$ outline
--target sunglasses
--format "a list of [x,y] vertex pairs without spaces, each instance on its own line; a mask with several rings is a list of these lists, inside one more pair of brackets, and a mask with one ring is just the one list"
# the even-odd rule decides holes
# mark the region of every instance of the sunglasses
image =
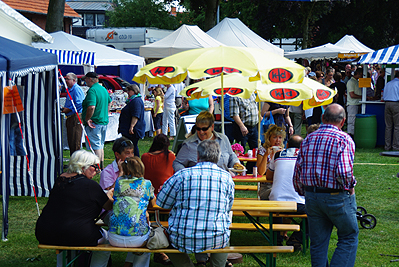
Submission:
[[207,127],[196,127],[196,130],[199,131],[206,131],[212,126],[210,125]]
[[98,165],[93,165],[95,164],[89,166],[92,167],[97,171],[99,170],[99,169]]
[[128,147],[133,146],[133,142],[129,140],[125,141],[122,141],[121,144],[122,147]]

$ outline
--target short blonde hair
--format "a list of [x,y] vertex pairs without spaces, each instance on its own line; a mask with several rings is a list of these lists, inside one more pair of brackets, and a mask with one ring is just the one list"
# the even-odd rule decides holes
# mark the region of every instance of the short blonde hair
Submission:
[[126,158],[124,162],[122,162],[122,166],[123,172],[125,175],[129,175],[140,178],[141,177],[145,176],[144,175],[145,168],[143,163],[139,157],[135,156],[133,157]]
[[[270,147],[271,147],[270,141],[270,137],[273,135],[281,136],[283,140],[284,140],[286,136],[286,131],[285,133],[286,128],[283,126],[280,127],[274,124],[273,124],[269,126],[269,128],[265,134],[265,142],[263,145],[263,147],[267,149]],[[283,143],[282,146],[283,148]]]
[[81,174],[88,168],[92,165],[96,165],[100,163],[100,161],[98,157],[94,154],[85,150],[79,150],[74,152],[70,158],[69,164],[68,166],[67,173],[76,173]]

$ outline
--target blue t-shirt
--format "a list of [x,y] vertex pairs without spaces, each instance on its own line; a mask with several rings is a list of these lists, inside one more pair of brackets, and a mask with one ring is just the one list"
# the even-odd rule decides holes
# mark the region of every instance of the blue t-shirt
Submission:
[[[130,100],[130,102],[122,109],[119,120],[119,128],[118,132],[125,136],[129,138],[134,136],[137,138],[143,138],[145,134],[145,127],[146,127],[144,115],[144,103],[141,97],[137,96]],[[133,116],[139,118],[134,128],[134,135],[129,134],[130,124],[131,126],[131,121]]]
[[204,110],[208,111],[209,109],[209,98],[207,97],[208,98],[203,98],[190,100],[188,101],[189,103],[189,109],[188,111],[189,115],[194,115],[198,114],[202,111]]
[[[85,98],[84,92],[83,91],[80,86],[76,83],[72,86],[73,87],[68,89],[71,96],[76,107],[78,113],[81,113],[82,111],[82,103]],[[76,113],[71,101],[69,95],[67,95],[64,107],[69,109],[72,111],[71,112],[65,114],[68,116],[69,116]]]

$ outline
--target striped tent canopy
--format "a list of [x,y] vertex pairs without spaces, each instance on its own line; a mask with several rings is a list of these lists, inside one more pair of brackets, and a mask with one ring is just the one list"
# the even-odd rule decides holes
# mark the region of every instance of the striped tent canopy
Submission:
[[[60,118],[58,95],[57,62],[56,56],[39,50],[29,46],[0,37],[0,99],[4,99],[4,88],[10,81],[17,86],[24,110],[18,113],[19,119],[16,113],[3,114],[4,102],[0,100],[0,130],[1,176],[0,190],[3,205],[2,238],[5,241],[8,233],[8,204],[9,196],[34,196],[33,184],[36,190],[36,195],[42,197],[48,196],[56,178],[62,169],[62,156]],[[22,139],[18,124],[20,120],[23,133]],[[30,171],[28,172],[27,158],[29,161]]]
[[58,55],[57,56],[59,65],[60,64],[67,65],[89,65],[94,66],[95,52],[79,51],[63,50],[53,49],[43,48],[39,48],[43,51]]
[[399,64],[399,45],[395,45],[387,48],[382,49],[363,55],[358,62],[358,64]]

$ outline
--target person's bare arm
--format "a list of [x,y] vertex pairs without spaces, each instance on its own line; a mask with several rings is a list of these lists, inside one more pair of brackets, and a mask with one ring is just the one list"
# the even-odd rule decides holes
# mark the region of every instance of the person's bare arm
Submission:
[[268,155],[266,152],[263,156],[259,154],[257,156],[257,164],[258,174],[260,175],[264,175],[267,169],[267,161]]
[[272,181],[273,181],[274,173],[274,171],[272,171],[269,169],[267,169],[266,174],[266,179]]
[[236,115],[232,117],[235,122],[239,127],[243,136],[246,136],[248,134],[248,130],[247,128],[241,120],[239,116],[237,115]]
[[91,118],[93,115],[95,110],[95,106],[88,106],[87,108],[85,120],[87,123],[89,127],[94,128],[96,127],[93,124],[93,120],[92,122]]
[[286,110],[285,117],[286,122],[288,125],[289,129],[289,133],[291,136],[294,132],[293,124],[292,124],[289,114],[289,106]]
[[355,94],[352,90],[350,93],[349,92],[351,98],[354,99],[361,99],[362,97],[362,95]]
[[113,188],[111,189],[107,192],[108,200],[104,205],[103,208],[106,210],[111,210],[113,207],[113,203],[114,201],[113,196],[114,190]]
[[213,114],[214,108],[214,104],[213,97],[211,96],[209,96],[209,111],[212,115]]
[[131,123],[129,131],[130,134],[134,134],[134,128],[138,120],[138,118],[133,116],[131,120]]

